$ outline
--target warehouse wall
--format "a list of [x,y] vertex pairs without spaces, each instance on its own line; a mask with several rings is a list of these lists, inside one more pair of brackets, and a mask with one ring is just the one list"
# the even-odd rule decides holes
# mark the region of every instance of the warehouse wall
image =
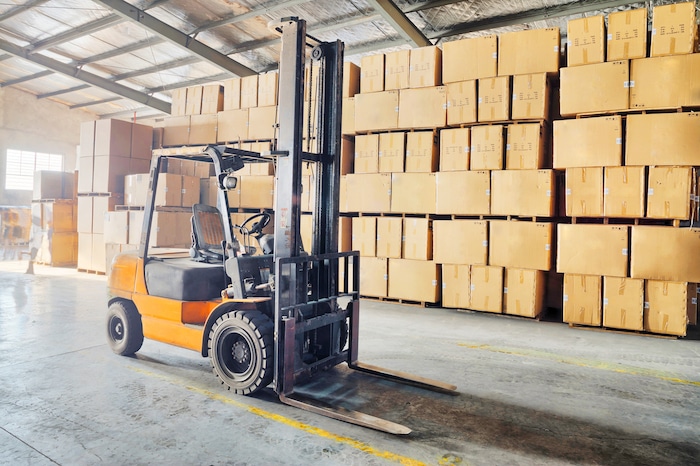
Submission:
[[7,149],[15,149],[64,154],[64,169],[71,172],[76,166],[76,147],[79,143],[80,123],[97,118],[93,114],[78,110],[71,111],[66,106],[47,100],[38,100],[34,95],[11,88],[0,88],[0,205],[30,205],[32,192],[12,190],[6,191],[4,187],[6,156]]

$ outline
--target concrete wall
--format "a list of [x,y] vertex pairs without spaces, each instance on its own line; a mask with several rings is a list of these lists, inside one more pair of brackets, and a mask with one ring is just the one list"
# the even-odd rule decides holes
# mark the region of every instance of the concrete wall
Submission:
[[61,154],[64,155],[64,170],[73,171],[76,167],[76,151],[80,137],[80,126],[82,122],[96,119],[95,115],[82,110],[69,110],[67,106],[47,100],[38,100],[34,95],[12,88],[0,88],[0,205],[30,205],[32,195],[32,191],[5,190],[5,170],[7,149],[12,149]]

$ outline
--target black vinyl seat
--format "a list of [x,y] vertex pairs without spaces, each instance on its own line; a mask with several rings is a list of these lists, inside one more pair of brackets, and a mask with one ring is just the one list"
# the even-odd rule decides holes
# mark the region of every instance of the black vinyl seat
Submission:
[[203,204],[196,204],[191,208],[193,209],[192,222],[192,245],[190,250],[190,254],[193,259],[197,261],[210,262],[218,262],[223,263],[224,252],[222,244],[225,240],[224,231],[224,225],[218,208]]
[[227,280],[223,264],[217,263],[196,262],[186,257],[178,258],[150,258],[145,265],[145,277],[148,295],[183,301],[202,301],[219,298],[223,289],[227,286]]

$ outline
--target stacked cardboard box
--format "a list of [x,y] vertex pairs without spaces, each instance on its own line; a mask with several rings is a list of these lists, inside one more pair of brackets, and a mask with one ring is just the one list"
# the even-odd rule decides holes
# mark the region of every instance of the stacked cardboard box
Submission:
[[39,171],[35,173],[32,207],[32,222],[37,226],[30,231],[32,235],[40,235],[40,238],[32,238],[37,247],[36,262],[53,266],[75,266],[77,259],[78,243],[76,205],[76,177],[75,172]]

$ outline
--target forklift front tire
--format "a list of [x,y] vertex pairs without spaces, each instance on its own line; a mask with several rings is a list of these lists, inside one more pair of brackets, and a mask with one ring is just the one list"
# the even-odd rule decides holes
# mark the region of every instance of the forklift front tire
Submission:
[[126,356],[131,355],[138,351],[141,347],[144,339],[142,327],[141,317],[133,303],[126,301],[116,301],[109,305],[107,316],[107,336],[108,342],[113,352],[117,354]]

